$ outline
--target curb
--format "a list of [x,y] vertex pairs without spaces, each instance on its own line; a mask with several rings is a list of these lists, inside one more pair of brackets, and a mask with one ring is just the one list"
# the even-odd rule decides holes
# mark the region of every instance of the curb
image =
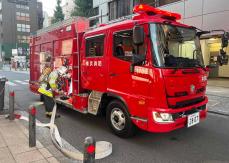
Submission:
[[229,118],[229,113],[221,112],[216,111],[212,111],[208,110],[208,113],[210,113],[224,116],[228,116]]

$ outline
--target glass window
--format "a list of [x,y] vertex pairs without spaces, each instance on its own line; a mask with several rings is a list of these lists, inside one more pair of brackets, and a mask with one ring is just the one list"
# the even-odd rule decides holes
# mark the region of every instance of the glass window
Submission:
[[203,66],[203,59],[199,40],[194,29],[175,26],[163,24],[152,24],[150,25],[151,33],[151,37],[153,45],[154,63],[156,66],[165,67],[175,67],[179,68],[190,67]]
[[22,21],[30,21],[30,17],[29,13],[26,13],[16,12],[17,18],[16,16],[17,20]]
[[130,1],[128,0],[117,0],[115,1],[109,2],[109,20],[111,20],[121,17],[128,15],[133,11],[130,8]]
[[117,16],[118,18],[124,16],[125,16],[130,14],[130,1],[128,0],[118,0],[117,3],[117,13],[118,15]]
[[16,4],[16,8],[20,9],[29,10],[29,6],[20,4]]
[[[114,37],[113,46],[114,44],[113,51],[114,51],[113,54],[114,56],[122,60],[128,61],[132,61],[132,58],[133,54],[137,54],[137,47],[134,45],[133,40],[133,31],[131,30],[127,30],[129,31],[123,31],[114,33]],[[145,54],[145,45],[143,45],[139,47],[139,54]]]
[[23,30],[21,28],[21,24],[17,24],[17,31],[21,32],[19,31]]
[[86,57],[92,57],[103,56],[104,50],[104,36],[98,36],[91,38],[87,38],[86,41]]
[[17,24],[17,31],[22,32],[30,32],[30,25],[22,24]]
[[116,10],[117,6],[116,3],[117,5],[116,1],[113,1],[109,2],[108,6],[109,4],[109,20],[112,20],[117,18],[117,14]]

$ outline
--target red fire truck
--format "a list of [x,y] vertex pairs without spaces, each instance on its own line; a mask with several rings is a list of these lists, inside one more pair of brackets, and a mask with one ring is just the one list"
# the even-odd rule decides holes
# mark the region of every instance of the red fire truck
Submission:
[[37,32],[31,39],[30,46],[31,55],[30,64],[30,87],[31,91],[37,93],[38,86],[38,79],[45,64],[45,55],[52,55],[51,64],[54,69],[60,67],[63,63],[63,59],[68,59],[72,70],[72,75],[71,79],[73,84],[72,101],[56,98],[57,103],[67,106],[82,113],[97,115],[101,113],[106,115],[106,120],[108,125],[117,136],[126,137],[132,136],[137,128],[152,132],[168,132],[185,127],[190,127],[197,124],[207,116],[207,109],[206,105],[208,101],[206,94],[207,76],[207,71],[204,65],[197,29],[193,27],[179,23],[180,15],[178,14],[165,11],[145,5],[139,5],[134,8],[134,15],[103,24],[96,28],[90,29],[88,20],[84,18],[75,18],[57,24]]

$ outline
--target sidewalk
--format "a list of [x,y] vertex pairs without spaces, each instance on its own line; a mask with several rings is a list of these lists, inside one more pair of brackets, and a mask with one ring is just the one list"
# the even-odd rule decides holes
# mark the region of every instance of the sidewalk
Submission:
[[208,79],[208,86],[220,87],[229,88],[229,78],[212,78]]
[[17,120],[11,122],[2,115],[0,115],[0,163],[25,163],[29,162],[40,163],[55,163],[59,162],[48,150],[47,148],[43,147],[43,146],[38,140],[37,142],[37,146],[32,148],[29,148],[28,135],[28,130]]
[[209,79],[207,89],[207,94],[209,98],[209,104],[208,102],[209,111],[215,113],[226,115],[228,115],[229,116],[229,79],[225,78],[217,78],[213,79]]

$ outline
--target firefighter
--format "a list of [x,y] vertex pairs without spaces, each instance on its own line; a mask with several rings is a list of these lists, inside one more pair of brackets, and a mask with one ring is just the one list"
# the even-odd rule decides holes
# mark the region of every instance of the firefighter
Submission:
[[[38,91],[44,96],[44,102],[46,113],[45,113],[47,117],[51,117],[53,108],[55,104],[55,99],[54,101],[55,95],[55,93],[60,94],[62,94],[62,92],[59,87],[58,85],[58,81],[60,77],[66,74],[68,69],[64,66],[61,66],[61,67],[57,69],[52,71],[49,75],[47,79],[46,86],[45,84],[41,85],[41,86]],[[59,117],[59,115],[58,115],[55,117]]]
[[120,42],[117,46],[115,50],[116,50],[116,55],[119,56],[125,56],[125,53],[123,47],[123,42]]

